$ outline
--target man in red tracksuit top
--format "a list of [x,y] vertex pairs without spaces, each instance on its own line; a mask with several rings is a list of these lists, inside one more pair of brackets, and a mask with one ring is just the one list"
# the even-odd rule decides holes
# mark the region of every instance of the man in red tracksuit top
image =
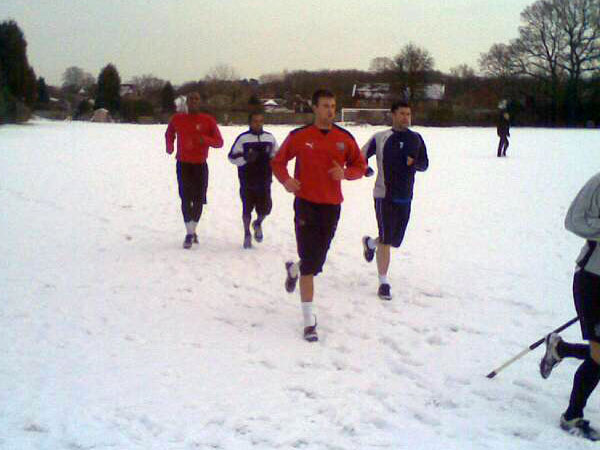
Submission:
[[186,234],[183,245],[185,249],[191,248],[193,243],[198,243],[196,228],[202,213],[203,206],[206,202],[206,195],[209,175],[206,161],[209,147],[218,148],[223,147],[223,141],[215,119],[211,116],[200,112],[200,95],[196,91],[187,95],[188,113],[177,113],[171,119],[165,134],[166,142],[166,152],[171,155],[174,150],[174,142],[177,137],[176,169],[181,207],[186,228]]
[[[316,329],[316,317],[313,312],[314,276],[321,272],[331,242],[335,233],[343,199],[341,188],[341,179],[353,180],[361,178],[366,170],[366,163],[355,140],[349,132],[334,124],[336,103],[334,94],[327,90],[318,90],[313,94],[312,103],[315,116],[313,124],[292,131],[288,136],[271,162],[273,172],[288,192],[294,193],[295,227],[297,246],[300,262],[287,261],[285,265],[287,273],[286,288],[287,292],[293,292],[300,274],[300,292],[304,323],[304,339],[310,342],[318,341]],[[287,170],[287,162],[296,157],[294,176],[290,176]]]

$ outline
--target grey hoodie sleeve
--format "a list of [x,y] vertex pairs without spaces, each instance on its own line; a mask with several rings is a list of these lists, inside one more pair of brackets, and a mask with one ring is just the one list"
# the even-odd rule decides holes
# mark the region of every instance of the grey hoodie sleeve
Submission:
[[598,173],[586,183],[577,195],[570,206],[565,219],[565,228],[580,237],[586,239],[600,241],[600,173]]

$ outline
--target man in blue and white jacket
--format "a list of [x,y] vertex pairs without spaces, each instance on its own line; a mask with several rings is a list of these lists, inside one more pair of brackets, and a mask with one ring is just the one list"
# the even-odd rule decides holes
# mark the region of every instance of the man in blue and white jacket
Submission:
[[375,210],[379,233],[376,239],[366,236],[362,237],[364,258],[370,263],[376,253],[379,278],[378,296],[386,301],[392,298],[390,285],[387,277],[390,261],[390,247],[400,248],[409,221],[415,175],[416,171],[426,171],[429,164],[426,146],[420,134],[410,130],[411,120],[411,108],[405,101],[396,101],[391,105],[393,128],[374,134],[361,150],[367,161],[372,156],[376,156],[377,164],[377,175],[373,192],[374,196]]
[[238,175],[240,183],[240,195],[243,207],[244,242],[243,248],[252,248],[250,228],[251,214],[255,208],[258,217],[252,224],[255,240],[260,243],[263,239],[262,222],[271,211],[272,207],[271,191],[272,173],[270,162],[278,150],[278,145],[274,136],[270,133],[263,130],[264,116],[262,112],[252,112],[249,116],[249,130],[239,135],[236,139],[228,155],[229,160],[238,167]]

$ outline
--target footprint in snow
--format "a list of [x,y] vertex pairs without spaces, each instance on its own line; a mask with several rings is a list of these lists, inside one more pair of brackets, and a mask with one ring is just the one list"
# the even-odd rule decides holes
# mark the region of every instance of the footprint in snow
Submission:
[[289,393],[296,394],[300,394],[309,399],[316,399],[317,397],[315,393],[301,386],[293,386],[286,389]]

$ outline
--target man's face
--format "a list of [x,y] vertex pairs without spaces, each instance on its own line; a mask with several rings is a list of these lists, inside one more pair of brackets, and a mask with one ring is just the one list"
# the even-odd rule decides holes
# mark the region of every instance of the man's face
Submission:
[[197,92],[193,92],[187,95],[187,103],[188,111],[192,113],[198,112],[200,108],[200,96]]
[[410,127],[411,123],[411,109],[406,107],[398,107],[392,115],[393,126],[396,128],[406,128]]
[[251,117],[250,125],[250,129],[254,132],[259,133],[262,131],[264,123],[264,116],[261,114],[256,114]]
[[335,119],[335,114],[336,102],[335,98],[327,97],[320,97],[316,105],[313,106],[313,111],[315,115],[315,121],[322,124],[332,124]]

